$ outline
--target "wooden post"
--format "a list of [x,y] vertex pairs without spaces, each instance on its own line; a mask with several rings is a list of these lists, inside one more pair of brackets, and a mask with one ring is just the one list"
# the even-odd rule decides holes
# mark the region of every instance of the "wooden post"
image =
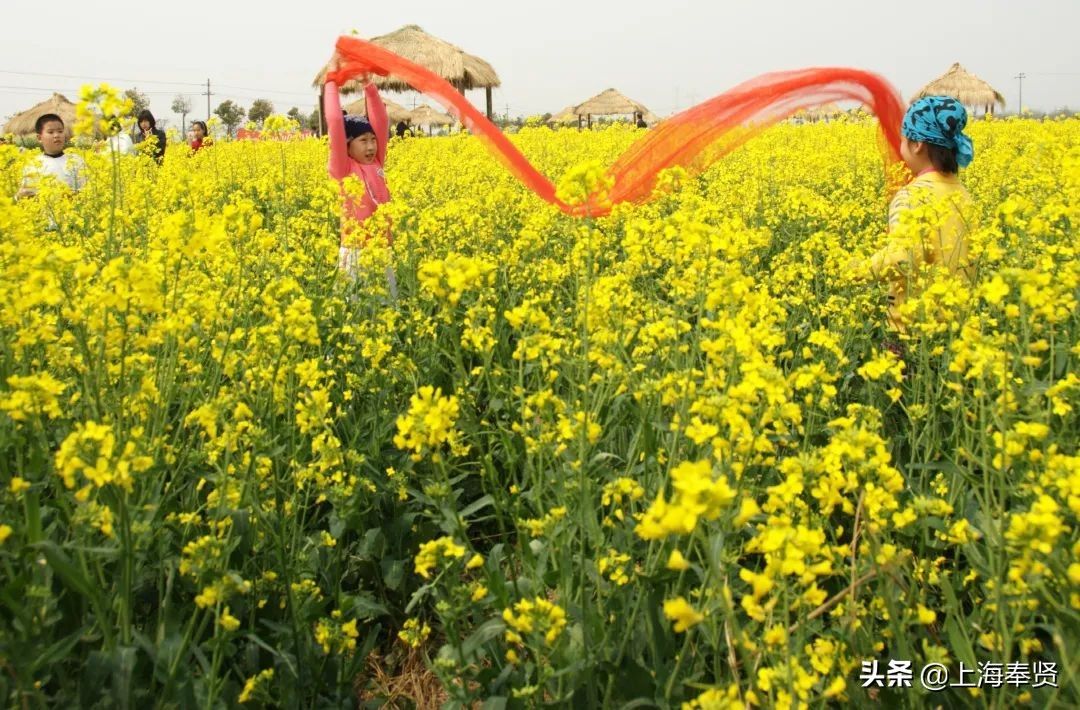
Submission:
[[[464,87],[458,87],[459,93],[463,96],[461,97],[466,97],[466,92]],[[464,129],[464,124],[460,121],[458,121],[459,133]],[[448,134],[452,132],[452,126],[448,128]]]
[[590,130],[591,128],[591,112],[587,117],[587,126]]
[[325,88],[324,86],[320,86],[318,107],[317,107],[319,115],[319,136],[321,137],[327,133],[327,126],[325,112],[324,108]]
[[485,87],[486,101],[486,114],[489,121],[493,121],[492,93],[492,87],[488,86]]

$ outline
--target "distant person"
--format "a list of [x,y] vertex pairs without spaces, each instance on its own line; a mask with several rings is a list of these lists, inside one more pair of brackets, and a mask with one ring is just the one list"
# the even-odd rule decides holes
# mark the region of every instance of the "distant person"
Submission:
[[396,134],[399,138],[403,138],[407,136],[412,136],[415,134],[405,121],[400,121],[396,127]]
[[106,152],[118,155],[124,155],[133,154],[135,151],[134,143],[130,135],[124,131],[119,118],[113,117],[110,122],[109,127],[109,135],[106,142]]
[[[148,109],[144,109],[138,113],[138,126],[139,130],[136,137],[135,143],[140,145],[140,149],[149,151],[160,165],[163,161],[166,147],[166,136],[164,132],[156,127],[156,121],[152,113]],[[141,144],[151,139],[155,140],[152,149],[142,147]]]
[[635,124],[636,128],[643,129],[648,127],[648,126],[643,117],[643,116],[640,112],[635,114]]
[[58,114],[47,113],[38,118],[35,124],[35,129],[42,151],[37,160],[27,166],[20,189],[16,196],[20,198],[36,196],[40,179],[50,176],[76,192],[85,184],[86,164],[80,156],[65,152],[67,137],[64,122]]
[[190,144],[193,153],[197,152],[204,147],[208,147],[213,144],[213,140],[209,135],[207,124],[200,120],[195,120],[191,126],[192,140]]

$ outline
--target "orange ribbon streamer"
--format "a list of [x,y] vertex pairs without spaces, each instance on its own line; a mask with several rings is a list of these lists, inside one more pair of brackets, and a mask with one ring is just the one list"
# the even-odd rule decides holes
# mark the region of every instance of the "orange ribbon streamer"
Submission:
[[856,100],[877,116],[888,147],[886,163],[899,160],[900,129],[904,108],[898,91],[880,75],[852,68],[813,68],[764,74],[660,122],[631,145],[607,171],[614,182],[604,202],[571,205],[558,198],[553,181],[536,169],[502,132],[464,98],[450,83],[423,67],[381,47],[355,37],[339,37],[336,46],[343,62],[339,69],[326,77],[340,85],[362,74],[392,75],[432,98],[485,143],[513,175],[537,195],[569,215],[600,217],[609,213],[612,205],[622,202],[643,202],[651,197],[659,172],[678,166],[695,175],[760,132],[802,110],[833,101]]

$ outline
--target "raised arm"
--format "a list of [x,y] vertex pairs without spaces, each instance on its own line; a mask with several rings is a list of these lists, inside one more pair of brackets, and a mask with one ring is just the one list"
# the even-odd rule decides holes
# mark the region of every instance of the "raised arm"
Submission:
[[374,83],[370,82],[365,86],[365,104],[367,109],[368,119],[375,133],[377,144],[376,162],[381,165],[385,164],[389,131],[389,124],[387,110]]
[[342,180],[350,171],[347,143],[338,87],[333,81],[327,81],[324,85],[323,110],[329,136],[329,153],[328,170],[332,178]]

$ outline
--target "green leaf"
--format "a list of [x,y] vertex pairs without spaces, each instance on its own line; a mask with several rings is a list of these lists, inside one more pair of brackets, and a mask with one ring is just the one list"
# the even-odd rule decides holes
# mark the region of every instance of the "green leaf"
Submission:
[[72,650],[79,642],[83,634],[83,629],[80,629],[70,635],[52,644],[34,659],[30,667],[32,672],[36,673],[38,669],[47,668],[62,660],[69,655]]
[[434,589],[434,584],[425,584],[417,589],[412,595],[404,611],[405,614],[411,614],[414,608],[427,596],[431,594]]
[[968,666],[973,668],[977,667],[974,651],[969,640],[968,640],[959,627],[954,616],[950,614],[946,622],[945,627],[946,633],[949,641],[950,651],[956,654],[957,657]]
[[495,503],[494,497],[489,494],[484,496],[470,504],[460,511],[460,517],[467,520],[470,516],[482,509]]
[[389,589],[397,591],[400,588],[404,578],[405,570],[404,562],[399,559],[384,559],[380,565],[384,583]]
[[486,699],[481,710],[504,710],[507,706],[507,698],[502,696],[494,696]]
[[462,646],[463,653],[468,657],[472,657],[480,647],[498,637],[506,630],[506,626],[502,619],[497,618],[493,618],[480,625],[465,641]]
[[656,695],[655,681],[650,671],[638,663],[629,659],[624,659],[619,668],[616,679],[616,685],[620,697],[634,699],[623,708],[629,708],[655,705],[652,700]]
[[639,698],[620,706],[620,710],[632,710],[643,707],[654,708],[659,707],[655,701],[643,698]]
[[36,491],[32,489],[26,492],[25,500],[26,520],[27,524],[26,528],[28,541],[32,544],[39,542],[43,539],[40,509],[38,499],[38,495]]
[[329,519],[329,533],[336,539],[340,539],[343,535],[346,529],[346,525],[345,521],[335,514],[332,514]]
[[351,607],[351,614],[361,619],[368,619],[378,616],[384,616],[389,614],[388,609],[381,603],[376,601],[369,596],[365,595],[359,595],[348,598],[343,607]]
[[[53,542],[48,540],[31,544],[31,548],[41,552],[45,557],[48,565],[72,591],[96,602],[94,607],[101,608],[101,599],[96,586],[84,575],[83,571],[74,565],[63,550]],[[108,623],[103,618],[100,623]]]
[[113,691],[114,697],[119,699],[119,707],[124,708],[131,707],[132,689],[132,683],[138,652],[135,647],[127,646],[120,646],[115,649],[112,655],[113,675]]
[[381,528],[371,528],[366,531],[355,553],[360,559],[376,559],[383,556],[385,548],[385,536]]

